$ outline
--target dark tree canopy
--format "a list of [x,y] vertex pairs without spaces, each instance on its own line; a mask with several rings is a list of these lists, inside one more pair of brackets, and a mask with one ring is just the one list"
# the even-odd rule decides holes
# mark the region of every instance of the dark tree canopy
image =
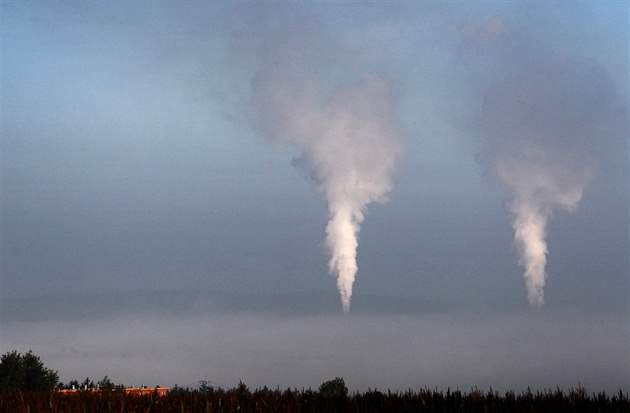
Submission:
[[90,379],[88,376],[82,383],[80,388],[83,389],[94,389],[96,386],[94,382],[95,381],[90,380]]
[[325,397],[344,397],[348,395],[348,390],[343,379],[344,378],[336,377],[335,379],[331,380],[325,382],[320,385],[319,390],[320,394]]
[[97,386],[100,390],[105,391],[110,391],[115,390],[116,386],[107,375],[105,375],[102,380],[100,380],[97,384]]
[[0,359],[0,391],[11,389],[39,392],[45,392],[52,391],[56,386],[58,382],[58,373],[45,367],[41,359],[30,351],[23,355],[15,351],[4,353]]

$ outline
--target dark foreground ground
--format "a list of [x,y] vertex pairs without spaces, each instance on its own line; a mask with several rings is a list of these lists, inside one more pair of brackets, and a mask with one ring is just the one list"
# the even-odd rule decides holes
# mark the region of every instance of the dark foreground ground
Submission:
[[571,390],[567,392],[555,391],[515,393],[511,392],[500,394],[496,392],[473,390],[469,392],[452,391],[442,392],[426,389],[399,393],[371,391],[349,395],[323,395],[313,390],[291,391],[269,390],[265,388],[251,392],[235,390],[228,391],[212,390],[204,393],[197,391],[185,391],[171,392],[168,396],[160,397],[156,395],[144,396],[127,395],[114,392],[104,393],[81,392],[74,394],[8,392],[0,394],[0,412],[30,413],[43,412],[144,412],[359,412],[558,412],[630,412],[630,399],[628,394],[621,391],[613,395],[601,394],[589,394],[583,389]]

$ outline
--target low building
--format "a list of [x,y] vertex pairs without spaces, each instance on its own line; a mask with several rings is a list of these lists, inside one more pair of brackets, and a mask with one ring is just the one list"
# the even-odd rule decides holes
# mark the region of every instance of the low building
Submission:
[[[169,388],[165,387],[138,387],[140,388],[132,387],[127,387],[121,390],[126,394],[139,396],[156,394],[159,396],[164,396],[168,395]],[[97,393],[103,391],[99,389],[95,388],[93,389],[70,389],[58,390],[58,392],[66,394],[71,394],[79,392],[90,392]],[[115,388],[113,392],[117,391]]]

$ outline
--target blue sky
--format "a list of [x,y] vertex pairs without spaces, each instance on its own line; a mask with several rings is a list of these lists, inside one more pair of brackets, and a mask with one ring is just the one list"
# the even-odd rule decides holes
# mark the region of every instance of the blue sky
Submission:
[[[348,339],[379,342],[380,328],[390,328],[394,346],[412,345],[418,332],[408,335],[409,328],[445,329],[444,337],[474,337],[460,326],[470,316],[490,338],[518,319],[531,332],[548,348],[604,325],[597,342],[586,342],[561,357],[582,367],[556,375],[559,386],[588,381],[605,388],[627,386],[627,350],[619,350],[617,330],[628,332],[628,165],[627,140],[628,4],[621,2],[397,2],[297,3],[167,2],[59,2],[2,2],[2,243],[1,294],[4,304],[2,348],[22,345],[49,354],[48,359],[78,376],[107,374],[123,382],[129,371],[93,372],[108,363],[66,367],[68,347],[90,359],[90,343],[73,346],[61,337],[46,351],[37,333],[74,319],[73,310],[46,318],[46,306],[62,295],[70,301],[105,293],[132,317],[142,317],[118,294],[180,291],[254,295],[283,315],[262,314],[245,299],[217,315],[210,305],[199,314],[184,297],[181,311],[213,331],[203,317],[248,330],[257,318],[294,338],[306,334],[299,325],[312,325],[309,335],[326,335],[335,330]],[[329,275],[326,227],[335,203],[323,196],[326,181],[315,182],[319,131],[295,129],[308,119],[324,119],[331,107],[363,125],[358,103],[363,79],[385,79],[392,116],[383,124],[395,130],[403,151],[386,179],[388,203],[367,202],[358,240],[356,276],[349,319],[338,318],[339,302],[319,299],[338,295],[334,272]],[[572,213],[550,196],[545,239],[547,245],[544,305],[538,310],[529,303],[520,248],[515,242],[510,202],[524,190],[494,173],[505,159],[528,157],[517,148],[533,144],[546,155],[524,169],[549,172],[553,188],[573,188],[575,178],[594,164]],[[379,374],[364,367],[363,358],[378,359],[380,353],[364,346],[354,354],[344,351],[344,371],[335,372],[336,359],[319,354],[321,366],[301,384],[317,386],[322,380],[344,374],[365,387]],[[240,376],[256,384],[284,383],[280,366],[276,377],[259,373],[270,361],[244,347],[232,377],[226,367],[221,380],[229,385]],[[449,360],[445,352],[456,354],[469,372],[461,385],[493,384],[492,375],[473,375],[475,354],[435,340],[432,352],[407,356]],[[518,355],[517,379],[498,376],[493,380],[516,385],[554,386],[526,368],[537,346],[528,341]],[[410,361],[387,355],[392,386],[432,385],[431,376],[414,375],[401,366]],[[12,316],[11,306],[22,307],[40,321],[28,342],[18,337],[24,322]],[[181,368],[168,379],[155,371],[133,380],[198,380],[200,371]],[[119,354],[117,349],[149,339],[136,331],[129,341],[99,344],[97,354]],[[437,363],[441,385],[455,382],[456,361]],[[291,299],[284,308],[278,298],[299,294],[314,303],[307,312]],[[342,148],[322,155],[330,165],[348,165]],[[582,361],[583,353],[599,348],[604,342],[616,350]],[[488,354],[513,351],[489,341],[479,350]],[[378,150],[365,146],[365,153],[379,155],[395,141],[386,138]],[[263,346],[268,338],[253,331],[245,339]],[[78,320],[75,329],[89,331],[100,324]],[[118,315],[99,320],[114,331]],[[286,350],[299,360],[298,338]],[[443,314],[421,327],[427,312]],[[566,119],[579,119],[579,132],[572,131]],[[154,344],[156,353],[168,354],[172,347]],[[174,320],[168,325],[177,335],[185,333]],[[26,307],[28,297],[38,297],[40,306]],[[286,93],[280,104],[268,91]],[[518,135],[508,124],[527,124]],[[576,328],[558,335],[562,323]],[[123,338],[129,325],[121,322],[118,330]],[[314,123],[325,132],[333,123]],[[516,326],[509,337],[523,338]]]

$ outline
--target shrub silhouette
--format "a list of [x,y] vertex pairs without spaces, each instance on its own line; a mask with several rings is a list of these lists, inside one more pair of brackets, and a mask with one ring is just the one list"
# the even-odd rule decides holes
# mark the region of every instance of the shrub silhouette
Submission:
[[348,390],[343,379],[344,378],[336,377],[335,379],[331,380],[325,382],[320,385],[319,390],[321,396],[326,397],[344,397],[348,395]]

